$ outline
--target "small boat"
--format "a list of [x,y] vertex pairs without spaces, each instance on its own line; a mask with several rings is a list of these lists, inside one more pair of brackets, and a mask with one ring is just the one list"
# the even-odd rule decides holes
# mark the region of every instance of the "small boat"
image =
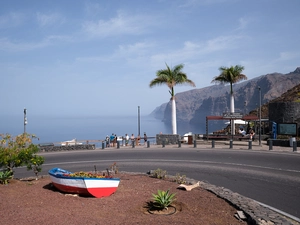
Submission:
[[106,197],[111,195],[117,190],[120,180],[119,178],[103,177],[105,178],[95,178],[91,177],[91,178],[76,176],[72,175],[73,173],[69,171],[59,168],[54,168],[48,171],[53,184],[58,190],[67,193],[77,194],[85,196],[93,196],[97,198]]

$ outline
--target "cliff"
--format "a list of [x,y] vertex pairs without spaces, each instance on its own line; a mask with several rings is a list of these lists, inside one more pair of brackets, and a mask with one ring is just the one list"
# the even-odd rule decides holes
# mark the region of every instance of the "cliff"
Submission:
[[[225,112],[228,112],[230,108],[230,97],[229,93],[230,89],[229,85],[213,85],[211,86],[179,93],[176,94],[177,118],[177,123],[187,123],[199,126],[205,126],[205,122],[206,116],[213,115],[221,115]],[[281,96],[281,95],[300,83],[300,66],[296,70],[287,74],[275,73],[268,74],[233,85],[235,100],[235,112],[246,113],[259,107],[259,95],[258,86],[261,86],[262,105]],[[171,124],[171,104],[169,102],[163,104],[151,113],[155,118],[163,120],[167,124]]]

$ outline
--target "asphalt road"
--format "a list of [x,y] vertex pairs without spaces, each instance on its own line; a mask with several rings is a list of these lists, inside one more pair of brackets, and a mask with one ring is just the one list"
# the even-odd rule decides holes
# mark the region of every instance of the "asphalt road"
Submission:
[[[50,168],[59,167],[72,171],[93,171],[95,165],[98,170],[104,170],[109,167],[112,163],[116,162],[120,171],[137,172],[145,172],[159,168],[165,170],[171,175],[175,175],[179,173],[193,179],[207,182],[219,186],[225,187],[233,191],[250,198],[278,209],[300,219],[300,156],[299,152],[285,152],[263,151],[240,150],[226,149],[196,149],[181,147],[183,148],[154,148],[100,149],[88,151],[78,151],[60,152],[40,153],[45,157],[45,161],[41,175],[45,175]],[[16,169],[15,177],[25,177],[34,175],[32,171],[27,172],[25,168]]]

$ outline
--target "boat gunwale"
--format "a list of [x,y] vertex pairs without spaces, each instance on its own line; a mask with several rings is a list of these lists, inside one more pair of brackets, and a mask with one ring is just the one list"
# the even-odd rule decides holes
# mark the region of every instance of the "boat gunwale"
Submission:
[[120,178],[108,177],[99,178],[89,177],[84,177],[76,176],[72,177],[63,175],[66,174],[72,174],[72,172],[58,168],[59,169],[59,172],[54,172],[54,169],[58,169],[56,168],[54,168],[48,171],[49,175],[57,178],[64,179],[70,179],[91,180],[107,180],[120,181]]

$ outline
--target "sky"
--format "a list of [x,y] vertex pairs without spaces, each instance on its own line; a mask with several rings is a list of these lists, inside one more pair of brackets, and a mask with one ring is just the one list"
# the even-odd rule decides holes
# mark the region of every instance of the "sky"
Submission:
[[[244,73],[250,79],[273,72],[290,73],[300,66],[300,28],[299,0],[256,0],[250,1],[238,0],[86,0],[0,0],[0,115],[23,115],[23,109],[27,108],[27,114],[41,115],[92,116],[119,115],[136,115],[139,106],[141,115],[148,115],[158,106],[170,100],[170,95],[167,86],[149,87],[150,81],[155,78],[157,70],[166,69],[166,64],[172,67],[179,64],[184,64],[183,72],[200,88],[210,86],[212,79],[220,74],[219,67],[241,65],[245,67]],[[175,86],[175,93],[192,90],[192,86]]]

